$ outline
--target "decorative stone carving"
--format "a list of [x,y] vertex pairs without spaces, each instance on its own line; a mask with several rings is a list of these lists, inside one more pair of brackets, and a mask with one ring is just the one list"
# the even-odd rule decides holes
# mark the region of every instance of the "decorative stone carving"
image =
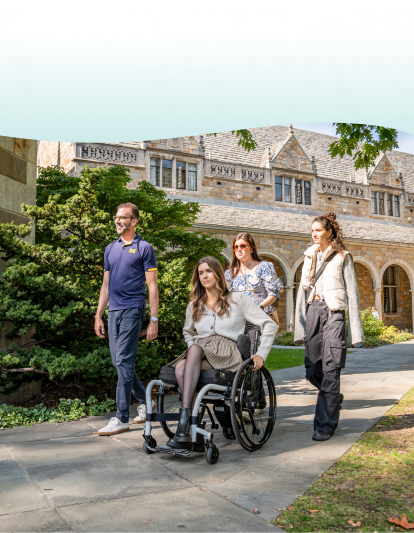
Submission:
[[408,194],[407,198],[408,204],[413,205],[414,205],[414,194]]
[[328,193],[331,194],[342,194],[341,184],[334,183],[326,181],[325,181],[323,182],[322,183],[322,192]]
[[346,185],[346,194],[347,196],[351,196],[359,198],[363,198],[364,196],[364,191],[363,187],[360,187],[352,185]]
[[134,151],[113,148],[109,148],[91,145],[82,145],[81,155],[83,159],[87,159],[111,163],[133,165],[133,166],[137,165],[138,159],[138,152]]
[[242,180],[245,181],[249,181],[257,183],[264,183],[264,181],[265,175],[263,171],[261,171],[250,169],[242,169]]
[[228,178],[232,179],[235,178],[235,167],[233,167],[221,165],[212,164],[211,167],[211,175],[218,177]]
[[288,159],[288,164],[289,168],[296,169],[298,169],[298,157],[294,155],[289,154]]
[[173,148],[180,148],[180,138],[172,138],[174,139],[170,139],[170,147]]

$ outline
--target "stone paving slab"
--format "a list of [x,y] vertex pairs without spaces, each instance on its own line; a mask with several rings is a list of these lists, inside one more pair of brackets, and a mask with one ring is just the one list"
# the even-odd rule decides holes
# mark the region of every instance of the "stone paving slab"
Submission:
[[6,532],[14,531],[31,533],[35,531],[50,532],[54,533],[71,531],[71,527],[59,516],[55,510],[48,508],[50,509],[34,510],[27,512],[23,512],[4,515],[0,515],[0,530]]
[[157,532],[185,531],[198,532],[240,532],[244,531],[267,532],[273,532],[282,531],[266,521],[210,492],[196,487],[180,491],[172,491],[162,494],[162,500],[154,494],[142,496],[60,508],[61,514],[72,527],[72,531],[88,532],[93,531],[105,531],[128,532],[134,531]]
[[[114,413],[61,424],[42,423],[28,428],[16,428],[0,432],[0,531],[145,531],[279,531],[270,522],[286,507],[354,444],[414,383],[414,342],[368,350],[356,350],[348,356],[341,383],[345,398],[337,432],[329,441],[319,443],[312,441],[314,409],[317,391],[304,379],[304,366],[272,372],[278,392],[278,417],[272,439],[256,453],[247,453],[234,441],[227,441],[219,430],[215,431],[215,441],[220,451],[220,461],[215,465],[209,465],[202,453],[183,459],[159,454],[148,456],[141,453],[143,441],[143,425],[130,425],[130,431],[113,437],[98,437],[95,433]],[[155,424],[153,434],[160,445],[167,440],[159,424]],[[131,406],[131,421],[137,409]],[[257,516],[251,512],[254,508],[261,510]]]

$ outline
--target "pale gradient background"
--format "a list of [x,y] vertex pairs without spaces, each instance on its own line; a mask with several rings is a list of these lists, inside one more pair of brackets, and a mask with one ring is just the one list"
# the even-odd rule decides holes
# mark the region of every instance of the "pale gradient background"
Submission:
[[272,0],[213,0],[203,3],[188,0],[147,2],[143,0],[72,0],[68,2],[22,0],[0,3],[0,135],[50,140],[120,141],[162,138],[275,124],[353,122],[387,125],[414,134],[412,102],[414,92],[413,39],[414,2],[375,0],[336,2],[329,0],[283,2]]

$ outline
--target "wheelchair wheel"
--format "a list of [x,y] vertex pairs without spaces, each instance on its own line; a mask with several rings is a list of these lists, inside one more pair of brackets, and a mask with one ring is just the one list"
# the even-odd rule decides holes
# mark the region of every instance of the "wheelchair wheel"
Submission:
[[217,447],[213,444],[206,450],[206,459],[209,464],[216,464],[219,458],[219,451]]
[[253,371],[253,361],[249,358],[241,366],[235,376],[232,387],[231,418],[234,433],[240,445],[247,451],[254,451],[262,447],[272,434],[276,418],[276,391],[272,377],[268,369],[263,366],[260,370]]
[[[179,413],[182,405],[181,397],[181,393],[178,388],[168,394],[169,389],[165,388],[161,389],[161,387],[157,397],[157,407],[158,413]],[[176,430],[178,425],[178,421],[167,421],[165,422],[160,422],[162,428],[167,437],[171,438],[175,436]]]
[[152,447],[152,448],[156,448],[157,447],[157,443],[155,439],[151,436],[145,438],[143,446],[143,452],[146,454],[152,454],[155,452],[148,448],[148,445]]

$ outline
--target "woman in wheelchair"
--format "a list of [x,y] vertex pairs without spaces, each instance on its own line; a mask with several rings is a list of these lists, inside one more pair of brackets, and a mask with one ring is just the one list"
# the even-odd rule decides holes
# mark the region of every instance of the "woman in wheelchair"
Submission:
[[257,353],[251,356],[255,370],[261,368],[272,346],[277,327],[273,320],[244,293],[229,291],[221,264],[213,257],[205,257],[198,262],[191,279],[192,291],[186,313],[186,320],[183,331],[188,348],[184,353],[169,365],[175,367],[175,373],[182,395],[182,405],[179,422],[175,436],[168,444],[174,446],[191,443],[190,424],[191,411],[196,395],[196,388],[202,370],[218,369],[236,372],[243,362],[241,354],[237,346],[237,339],[245,330],[246,321],[258,326],[262,332],[261,343]]

